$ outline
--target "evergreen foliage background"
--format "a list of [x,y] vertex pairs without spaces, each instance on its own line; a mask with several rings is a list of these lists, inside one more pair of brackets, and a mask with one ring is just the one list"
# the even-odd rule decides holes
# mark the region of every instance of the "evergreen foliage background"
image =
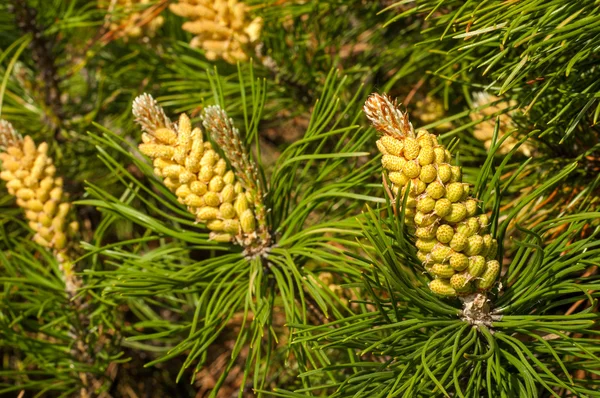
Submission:
[[[600,368],[597,307],[600,255],[600,149],[598,121],[600,115],[599,10],[597,1],[484,1],[246,0],[249,15],[264,20],[259,42],[247,52],[251,60],[236,63],[207,59],[205,50],[189,46],[193,35],[181,28],[186,20],[170,11],[168,1],[6,0],[0,3],[0,116],[37,143],[46,142],[81,225],[73,258],[82,285],[74,296],[68,294],[61,265],[51,251],[32,242],[33,234],[13,196],[0,187],[0,353],[0,395],[10,397],[221,397],[237,396],[410,397],[589,397],[600,396]],[[426,128],[451,150],[492,226],[491,231],[500,244],[501,277],[489,294],[494,319],[481,325],[466,322],[461,301],[433,295],[405,224],[404,209],[387,196],[374,132],[361,111],[370,92],[386,92],[401,102],[416,127]],[[200,128],[204,109],[217,104],[231,117],[266,187],[267,220],[274,242],[267,255],[248,258],[241,247],[209,238],[209,233],[154,173],[152,164],[138,149],[142,133],[131,112],[135,97],[149,92],[174,122],[185,111]],[[153,34],[146,29],[156,14],[165,21]],[[489,149],[473,132],[488,129]],[[130,26],[142,28],[139,38],[126,35]],[[143,18],[120,19],[137,11]],[[494,96],[482,103],[479,92]]]

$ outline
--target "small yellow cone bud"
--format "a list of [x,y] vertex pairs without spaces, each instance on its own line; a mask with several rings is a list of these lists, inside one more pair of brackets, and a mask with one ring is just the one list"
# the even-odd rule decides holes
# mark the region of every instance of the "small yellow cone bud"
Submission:
[[233,236],[231,234],[225,233],[214,233],[214,232],[210,234],[210,239],[217,242],[221,242],[223,243],[230,242],[233,240]]
[[200,165],[202,166],[206,166],[213,167],[219,158],[217,154],[214,150],[210,149],[205,151],[200,161]]
[[441,224],[437,229],[436,234],[436,238],[439,242],[444,243],[449,243],[452,239],[454,235],[454,229],[450,226],[446,224]]
[[244,211],[240,217],[240,224],[243,231],[243,232],[248,233],[254,232],[256,228],[254,215],[250,209],[248,209]]
[[31,200],[27,201],[27,208],[32,211],[36,212],[40,212],[43,211],[43,205],[41,201],[37,199],[29,199]]
[[419,211],[424,213],[428,213],[434,210],[435,204],[436,206],[436,201],[432,198],[428,196],[426,196],[418,200],[418,202],[416,208]]
[[434,181],[427,186],[426,191],[429,196],[436,200],[441,198],[445,195],[446,191],[444,187],[440,182]]
[[451,286],[449,281],[445,279],[434,279],[429,283],[429,287],[431,291],[435,294],[443,296],[456,296],[456,290]]
[[452,203],[446,198],[442,198],[437,200],[434,208],[435,214],[442,218],[445,217],[450,214],[452,207]]
[[420,130],[416,131],[417,136],[417,140],[421,147],[424,148],[424,147],[431,148],[433,147],[434,143],[432,139],[432,135],[430,135],[427,131],[423,129],[418,129]]
[[231,184],[226,184],[221,192],[221,199],[223,202],[232,203],[234,200],[236,195],[235,192],[234,186]]
[[381,140],[377,140],[376,143],[376,145],[379,151],[382,155],[388,155],[390,154],[382,143]]
[[437,215],[431,214],[426,214],[421,212],[417,212],[414,216],[414,223],[420,227],[425,227],[430,226],[435,223],[438,219]]
[[177,196],[180,198],[184,198],[184,199],[192,193],[191,189],[189,188],[191,187],[186,184],[185,184],[178,187],[175,192],[176,196]]
[[239,218],[248,208],[248,202],[245,195],[241,194],[239,194],[234,204],[235,211]]
[[402,141],[396,139],[390,136],[382,136],[379,141],[384,148],[386,149],[389,154],[397,156],[401,156],[403,151],[404,146]]
[[212,231],[219,232],[225,231],[224,230],[224,225],[223,221],[219,220],[212,220],[208,222],[207,221],[206,227]]
[[194,174],[189,171],[185,170],[180,173],[179,178],[180,183],[185,184],[191,183],[197,179],[195,174]]
[[419,176],[421,170],[421,166],[418,163],[409,161],[404,164],[403,168],[403,172],[405,176],[411,179]]
[[420,150],[420,146],[417,140],[413,138],[407,137],[404,141],[404,157],[408,160],[416,159],[418,157]]
[[383,155],[381,162],[384,169],[386,169],[390,171],[402,171],[406,161],[404,158],[392,155]]
[[469,266],[469,260],[467,256],[461,253],[455,253],[450,256],[450,265],[453,269],[457,271],[461,271],[465,269]]
[[175,149],[172,147],[159,144],[150,143],[146,144],[139,144],[139,150],[145,155],[152,158],[159,157],[172,159],[175,153]]
[[441,147],[435,147],[434,150],[435,163],[439,165],[446,163],[445,160],[445,150]]
[[421,251],[427,253],[431,252],[434,247],[437,243],[437,239],[417,239],[415,243],[415,246]]
[[469,275],[464,273],[456,273],[451,276],[450,281],[451,286],[457,291],[460,291],[465,289],[470,280]]
[[448,259],[452,252],[452,250],[449,246],[439,243],[437,243],[433,249],[430,254],[431,258],[434,262],[441,263],[445,262]]
[[479,254],[482,250],[483,248],[483,238],[479,235],[474,235],[468,238],[468,243],[465,249],[464,250],[465,254],[469,256],[475,256]]
[[62,232],[57,232],[54,236],[53,242],[55,250],[61,250],[65,248],[67,243],[67,239],[66,235]]
[[224,174],[223,179],[226,184],[234,184],[235,180],[235,175],[232,170],[228,171]]
[[208,191],[207,186],[204,182],[198,181],[193,181],[190,185],[190,189],[194,194],[202,196],[203,195]]
[[459,252],[464,250],[467,246],[468,242],[468,237],[465,235],[461,233],[455,233],[449,244],[450,248],[455,251]]
[[[205,201],[204,197],[199,196],[194,194],[190,194],[185,197],[184,202],[187,206],[194,207],[201,207],[207,204]],[[213,206],[210,203],[209,206]]]
[[214,174],[213,167],[207,165],[203,165],[200,169],[198,176],[198,180],[202,182],[207,183],[211,180]]
[[440,164],[437,169],[438,177],[442,183],[447,183],[452,178],[452,174],[450,165],[446,164]]
[[471,236],[479,232],[480,228],[480,226],[478,222],[478,218],[473,217],[466,219],[466,225],[468,226],[469,230],[469,231],[468,235]]
[[423,166],[432,164],[435,160],[435,153],[433,148],[429,146],[425,146],[427,147],[422,147],[418,156],[418,160],[420,165]]
[[491,288],[495,281],[498,275],[500,270],[500,266],[499,262],[495,260],[491,260],[486,263],[486,268],[484,272],[481,276],[476,282],[476,287],[481,290],[486,290]]
[[443,218],[448,222],[453,223],[457,223],[463,221],[466,217],[467,213],[466,208],[462,203],[453,203],[451,207],[451,209],[450,214]]
[[225,160],[221,158],[217,162],[213,168],[214,174],[218,176],[223,177],[225,173],[227,170],[227,165]]
[[223,219],[233,219],[236,215],[235,209],[234,208],[232,204],[228,202],[224,202],[219,208],[220,214]]
[[486,264],[485,258],[482,256],[473,256],[469,258],[468,273],[473,277],[478,277],[484,272]]
[[426,265],[432,262],[431,261],[427,253],[419,252],[417,252],[417,258],[425,265]]
[[446,186],[446,197],[452,202],[458,202],[461,198],[464,192],[463,187],[461,183],[455,182],[457,183],[451,183]]
[[224,231],[230,233],[235,234],[239,234],[241,227],[240,223],[238,220],[230,219],[231,220],[226,220],[222,223],[224,223]]
[[218,175],[215,175],[210,181],[208,187],[209,191],[214,192],[220,192],[224,188],[225,184],[222,177]]
[[208,206],[205,206],[198,209],[196,215],[198,219],[203,221],[212,220],[218,218],[219,214],[219,212],[217,208]]
[[209,191],[203,197],[205,204],[212,207],[217,207],[221,204],[220,197],[218,193]]
[[421,171],[419,177],[422,182],[427,183],[433,182],[436,179],[437,175],[437,171],[435,167],[431,164],[427,164],[421,168]]
[[434,225],[426,227],[419,227],[416,229],[415,236],[419,238],[426,239],[432,239],[436,237],[437,227]]
[[462,172],[459,166],[451,166],[452,177],[451,177],[450,181],[453,182],[461,182],[462,180]]
[[447,264],[434,263],[429,269],[431,273],[435,276],[439,278],[451,278],[455,273],[454,269],[453,269]]
[[177,134],[173,131],[167,128],[159,128],[157,129],[156,129],[153,135],[158,140],[165,144],[170,145],[174,145],[177,141]]
[[397,172],[391,172],[388,174],[388,178],[389,178],[391,182],[399,186],[404,186],[408,183],[409,179],[404,173],[400,171],[395,171]]

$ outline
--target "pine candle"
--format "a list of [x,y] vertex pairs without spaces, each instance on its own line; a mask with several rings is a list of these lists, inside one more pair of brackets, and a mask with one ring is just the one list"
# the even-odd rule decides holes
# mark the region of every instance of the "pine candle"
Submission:
[[201,128],[193,128],[187,115],[181,113],[178,125],[171,123],[151,96],[144,94],[134,101],[133,109],[136,119],[145,131],[142,135],[142,142],[139,146],[140,151],[153,161],[155,175],[162,178],[165,186],[175,193],[179,202],[187,206],[188,210],[211,231],[211,239],[222,242],[236,242],[243,246],[250,246],[257,237],[257,222],[254,210],[256,201],[251,192],[245,190],[225,161],[213,148],[211,143],[204,140]]
[[15,196],[17,205],[24,210],[29,227],[34,231],[33,241],[42,246],[52,250],[60,264],[67,287],[67,292],[73,293],[79,283],[74,272],[72,263],[69,258],[68,252],[70,239],[79,231],[79,224],[75,221],[70,221],[71,204],[67,199],[63,189],[63,179],[56,176],[56,169],[52,159],[48,154],[48,145],[45,141],[36,146],[33,140],[30,136],[21,137],[9,122],[0,119],[0,147],[3,151],[0,155],[1,166],[0,179],[4,180],[9,194]]
[[467,295],[475,290],[484,291],[492,287],[499,273],[500,265],[496,258],[498,244],[488,232],[489,218],[480,212],[477,201],[469,195],[469,185],[462,182],[461,168],[452,164],[452,156],[444,146],[438,143],[437,137],[422,129],[415,131],[406,114],[386,96],[372,94],[366,102],[363,110],[372,124],[383,135],[377,142],[377,146],[382,155],[382,165],[389,180],[392,184],[393,199],[403,203],[406,198],[405,222],[413,236],[418,258],[433,279],[429,284],[430,291],[443,296]]

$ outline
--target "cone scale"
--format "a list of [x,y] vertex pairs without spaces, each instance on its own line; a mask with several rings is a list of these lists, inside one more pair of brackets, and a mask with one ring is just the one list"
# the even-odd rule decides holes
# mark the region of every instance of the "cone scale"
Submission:
[[433,293],[443,296],[462,296],[478,291],[486,291],[492,287],[498,275],[500,266],[496,258],[498,243],[488,232],[489,218],[481,212],[477,200],[469,196],[470,186],[462,181],[462,169],[453,164],[451,153],[442,145],[438,143],[437,137],[423,129],[415,131],[407,116],[387,96],[372,94],[365,103],[364,112],[374,126],[382,135],[377,142],[377,147],[382,155],[382,167],[387,178],[391,183],[392,199],[405,204],[405,223],[414,237],[413,242],[417,249],[417,256],[432,279],[428,286]]

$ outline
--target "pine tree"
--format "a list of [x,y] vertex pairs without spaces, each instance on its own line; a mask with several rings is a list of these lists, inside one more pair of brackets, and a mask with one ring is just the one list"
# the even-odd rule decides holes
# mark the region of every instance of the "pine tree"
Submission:
[[0,353],[0,395],[53,397],[192,396],[360,397],[425,396],[481,397],[600,397],[597,319],[600,197],[598,24],[600,17],[596,1],[495,1],[227,0],[8,0],[0,4],[0,238]]

